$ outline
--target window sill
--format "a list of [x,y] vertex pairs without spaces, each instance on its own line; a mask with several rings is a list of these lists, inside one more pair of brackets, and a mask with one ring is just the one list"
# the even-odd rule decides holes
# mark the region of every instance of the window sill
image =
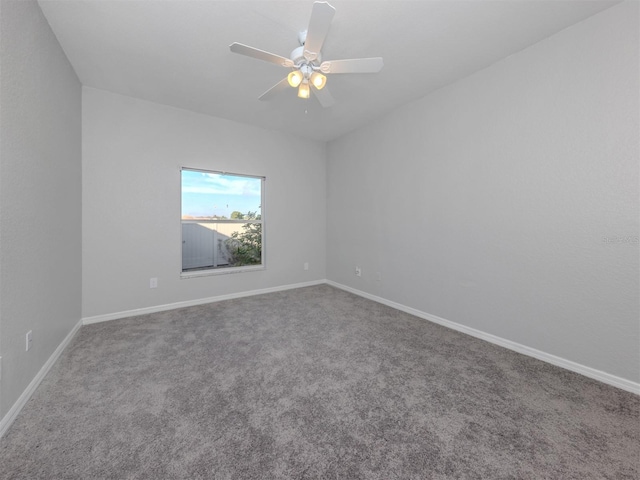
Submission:
[[186,272],[181,272],[180,277],[181,279],[198,278],[196,277],[212,276],[233,274],[249,272],[256,271],[261,271],[267,268],[263,265],[250,266],[222,268],[210,269]]

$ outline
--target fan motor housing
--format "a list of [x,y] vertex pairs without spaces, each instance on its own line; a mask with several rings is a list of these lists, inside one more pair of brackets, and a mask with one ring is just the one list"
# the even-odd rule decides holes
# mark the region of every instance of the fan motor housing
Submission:
[[290,58],[294,63],[298,67],[303,64],[307,64],[314,67],[318,67],[321,62],[321,55],[318,53],[316,57],[313,61],[308,61],[304,55],[305,49],[303,44],[292,51]]

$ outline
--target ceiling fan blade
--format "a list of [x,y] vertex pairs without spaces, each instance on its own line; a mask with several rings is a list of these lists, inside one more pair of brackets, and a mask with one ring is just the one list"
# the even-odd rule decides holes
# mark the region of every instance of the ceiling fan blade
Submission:
[[317,88],[313,87],[311,89],[315,95],[322,107],[327,108],[332,106],[336,102],[326,86],[322,89],[318,90]]
[[372,58],[346,59],[344,60],[328,61],[322,62],[320,69],[322,73],[327,74],[356,73],[376,73],[380,71],[384,65],[382,57],[374,57]]
[[259,97],[259,100],[266,101],[270,100],[289,87],[288,80],[286,76],[284,79],[277,83]]
[[236,53],[254,58],[286,67],[293,67],[294,65],[293,61],[287,58],[249,46],[235,42],[230,45],[231,52]]
[[314,2],[312,12],[307,31],[304,47],[305,52],[311,52],[313,58],[308,60],[314,60],[320,52],[326,36],[330,27],[336,9],[327,2]]

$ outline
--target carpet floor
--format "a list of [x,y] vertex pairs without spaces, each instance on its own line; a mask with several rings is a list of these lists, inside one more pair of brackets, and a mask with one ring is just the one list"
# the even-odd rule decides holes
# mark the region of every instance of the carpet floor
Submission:
[[640,397],[562,369],[448,329],[326,285],[310,287],[151,314],[82,327],[0,442],[0,479],[422,479],[638,479],[640,474]]

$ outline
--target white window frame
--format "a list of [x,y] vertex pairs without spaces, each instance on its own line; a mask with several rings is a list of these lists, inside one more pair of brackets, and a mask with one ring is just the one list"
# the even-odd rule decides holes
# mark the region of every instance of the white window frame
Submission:
[[[257,271],[261,271],[266,269],[266,241],[265,202],[265,188],[266,176],[243,174],[198,168],[186,167],[180,167],[180,232],[180,261],[181,271],[180,275],[181,279],[195,278],[204,276],[221,275]],[[261,191],[260,220],[230,219],[201,220],[199,219],[189,220],[182,220],[182,172],[186,170],[198,172],[251,178],[261,180]],[[262,225],[261,232],[262,236],[261,245],[261,263],[257,265],[234,266],[224,267],[213,267],[184,271],[182,254],[183,244],[183,230],[182,225],[185,223],[193,223],[197,224],[206,223],[225,223],[229,224],[234,223],[242,225],[249,223],[258,224]]]

